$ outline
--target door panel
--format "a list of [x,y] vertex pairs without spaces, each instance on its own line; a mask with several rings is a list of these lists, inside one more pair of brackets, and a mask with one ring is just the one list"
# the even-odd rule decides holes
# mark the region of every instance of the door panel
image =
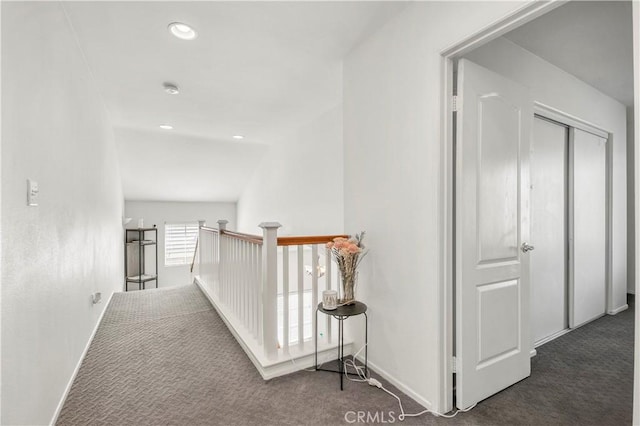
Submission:
[[533,114],[532,107],[533,103],[524,87],[466,60],[460,60],[458,70],[458,99],[460,107],[457,114],[456,171],[456,309],[457,407],[466,408],[530,375],[529,270],[529,256],[519,249],[529,236],[529,149]]
[[531,160],[531,178],[532,182],[531,197],[531,239],[536,248],[531,254],[531,287],[532,325],[533,341],[537,342],[568,328],[567,271],[567,231],[566,226],[568,147],[568,127],[537,117],[534,121],[533,144]]
[[[512,142],[518,138],[519,126],[519,110],[500,94],[494,93],[488,95],[480,96],[477,101],[479,125],[477,146],[479,161],[477,165],[478,197],[479,263],[485,263],[494,261],[515,260],[518,255],[518,232],[519,228],[518,205],[518,146]],[[495,191],[498,187],[502,191]]]
[[[478,327],[479,331],[478,348],[478,367],[483,368],[490,364],[514,353],[519,348],[519,287],[517,279],[489,284],[477,287],[478,293]],[[516,321],[503,321],[502,317],[506,315],[507,318],[512,318]]]
[[571,156],[573,167],[573,223],[571,241],[573,263],[571,267],[571,285],[573,293],[572,304],[571,327],[575,327],[604,314],[606,309],[606,139],[578,129],[574,129]]

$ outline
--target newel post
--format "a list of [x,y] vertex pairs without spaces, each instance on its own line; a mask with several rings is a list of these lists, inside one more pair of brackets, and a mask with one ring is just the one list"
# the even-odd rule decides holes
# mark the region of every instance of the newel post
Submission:
[[276,356],[278,343],[277,338],[277,231],[281,224],[276,222],[264,222],[259,225],[263,230],[262,265],[262,325],[264,350],[267,357]]
[[218,220],[217,222],[219,233],[218,231],[217,245],[216,249],[218,254],[218,272],[217,270],[218,278],[217,276],[218,284],[218,296],[223,303],[227,304],[227,284],[225,279],[226,269],[226,256],[223,238],[222,237],[222,231],[226,230],[226,227],[228,223],[228,220]]

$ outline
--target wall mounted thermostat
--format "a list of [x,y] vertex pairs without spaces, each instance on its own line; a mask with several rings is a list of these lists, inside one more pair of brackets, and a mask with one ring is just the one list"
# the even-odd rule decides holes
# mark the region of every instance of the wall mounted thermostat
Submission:
[[39,192],[38,183],[28,178],[27,183],[27,192],[28,190],[27,197],[28,206],[38,206],[38,194]]

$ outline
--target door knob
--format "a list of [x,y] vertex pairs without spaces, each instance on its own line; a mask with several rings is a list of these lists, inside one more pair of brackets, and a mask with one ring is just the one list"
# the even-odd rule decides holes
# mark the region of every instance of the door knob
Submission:
[[526,242],[524,242],[521,247],[522,252],[526,253],[535,249],[535,247],[531,245],[530,245]]

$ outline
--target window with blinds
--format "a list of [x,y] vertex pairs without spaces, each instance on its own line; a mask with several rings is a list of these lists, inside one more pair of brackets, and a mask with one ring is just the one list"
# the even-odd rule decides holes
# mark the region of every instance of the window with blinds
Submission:
[[165,224],[165,266],[173,266],[190,264],[193,258],[194,253],[199,230],[197,221],[192,223],[179,223]]

